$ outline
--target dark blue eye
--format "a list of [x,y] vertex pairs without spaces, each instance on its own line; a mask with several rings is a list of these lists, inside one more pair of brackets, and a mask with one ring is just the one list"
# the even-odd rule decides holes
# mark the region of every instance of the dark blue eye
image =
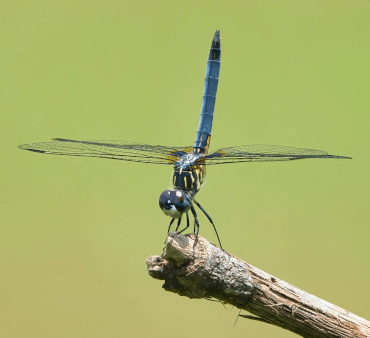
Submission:
[[188,211],[191,205],[191,204],[190,200],[184,192],[180,190],[164,190],[160,196],[159,201],[159,205],[161,209],[170,209],[171,206],[175,206],[178,211],[183,212]]
[[174,194],[173,195],[173,202],[174,204],[183,202],[184,200],[184,196],[185,194],[179,190],[173,191]]
[[164,190],[160,196],[159,201],[159,205],[161,209],[167,204],[171,204],[171,194],[170,190]]

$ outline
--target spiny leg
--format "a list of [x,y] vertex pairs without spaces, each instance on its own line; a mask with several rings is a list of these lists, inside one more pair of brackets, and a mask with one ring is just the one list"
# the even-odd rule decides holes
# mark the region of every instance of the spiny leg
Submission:
[[189,226],[190,225],[188,212],[186,212],[187,221],[187,225],[184,229],[177,233],[179,233],[179,234],[186,230]]
[[196,244],[198,239],[199,227],[199,223],[197,219],[197,215],[195,210],[192,204],[191,209],[191,211],[194,217],[195,224],[197,228],[195,241],[193,247],[194,248]]
[[176,233],[179,228],[181,223],[181,221],[182,217],[181,216],[178,220],[177,226],[176,227],[175,231]]
[[211,218],[208,214],[198,202],[193,199],[194,202],[201,210],[206,216],[211,223],[213,227],[219,242],[220,246],[221,249],[224,250],[222,247],[220,239],[215,226]]

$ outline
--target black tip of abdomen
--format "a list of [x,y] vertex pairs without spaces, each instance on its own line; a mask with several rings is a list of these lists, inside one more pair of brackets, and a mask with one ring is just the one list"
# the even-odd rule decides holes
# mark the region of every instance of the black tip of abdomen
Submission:
[[216,30],[216,31],[213,38],[213,42],[219,42],[220,40],[220,30]]

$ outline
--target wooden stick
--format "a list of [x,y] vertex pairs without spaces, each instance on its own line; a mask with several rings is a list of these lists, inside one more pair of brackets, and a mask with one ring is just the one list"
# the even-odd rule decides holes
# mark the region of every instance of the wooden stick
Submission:
[[195,234],[184,235],[172,233],[167,238],[165,251],[159,256],[150,256],[147,261],[149,275],[157,279],[164,280],[163,289],[191,298],[213,298],[249,312],[257,316],[241,315],[243,317],[275,325],[293,332],[304,337],[353,337],[370,338],[370,322],[287,283],[265,272],[218,248],[214,244],[199,236],[195,246]]

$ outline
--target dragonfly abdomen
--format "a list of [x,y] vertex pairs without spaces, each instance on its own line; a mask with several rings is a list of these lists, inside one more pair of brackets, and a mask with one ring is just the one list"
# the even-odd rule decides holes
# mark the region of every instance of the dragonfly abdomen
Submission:
[[202,103],[202,106],[199,124],[193,149],[193,153],[207,153],[209,148],[212,127],[214,110],[219,77],[221,53],[220,38],[220,31],[216,31],[212,43],[207,65]]

